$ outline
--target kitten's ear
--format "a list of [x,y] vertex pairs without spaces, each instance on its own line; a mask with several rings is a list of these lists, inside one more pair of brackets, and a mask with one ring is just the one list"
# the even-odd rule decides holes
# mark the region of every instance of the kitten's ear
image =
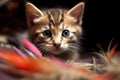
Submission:
[[76,5],[66,13],[72,17],[77,20],[78,23],[82,18],[84,10],[84,4],[85,3],[81,2]]
[[31,23],[35,23],[35,20],[39,18],[44,15],[42,11],[39,10],[36,6],[29,2],[27,3],[26,4],[26,11],[27,21],[29,21]]

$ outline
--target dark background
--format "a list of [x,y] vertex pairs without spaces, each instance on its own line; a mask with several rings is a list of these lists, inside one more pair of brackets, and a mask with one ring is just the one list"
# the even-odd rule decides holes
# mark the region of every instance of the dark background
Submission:
[[[100,50],[100,47],[98,46],[101,46],[103,50],[107,51],[109,43],[113,38],[112,45],[113,46],[116,44],[118,44],[118,46],[117,50],[119,50],[120,34],[120,32],[118,28],[120,27],[118,23],[118,22],[120,18],[118,18],[118,12],[119,8],[117,3],[115,0],[114,2],[109,0],[28,0],[31,2],[35,5],[40,8],[53,8],[57,7],[66,8],[71,8],[78,3],[82,1],[85,2],[85,8],[83,18],[83,38],[81,41],[81,46],[85,49],[82,49],[88,52],[94,51],[92,49],[96,50],[96,51]],[[26,25],[25,18],[25,5],[25,1],[21,0],[10,0],[16,2],[17,1],[18,5],[19,4],[16,9],[13,9],[13,11],[9,12],[5,6],[8,6],[5,4],[0,10],[0,23],[1,33],[4,34],[4,33],[7,34],[12,33],[15,31],[20,31],[21,29],[25,29]],[[2,13],[3,15],[4,13],[4,17],[1,16]],[[7,13],[9,15],[6,18]],[[17,26],[15,25],[16,23],[17,25]]]

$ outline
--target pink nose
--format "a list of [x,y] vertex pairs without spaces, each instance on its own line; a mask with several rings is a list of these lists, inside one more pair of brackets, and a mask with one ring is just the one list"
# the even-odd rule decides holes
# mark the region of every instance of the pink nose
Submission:
[[53,45],[58,49],[59,48],[61,44],[59,43],[54,43]]

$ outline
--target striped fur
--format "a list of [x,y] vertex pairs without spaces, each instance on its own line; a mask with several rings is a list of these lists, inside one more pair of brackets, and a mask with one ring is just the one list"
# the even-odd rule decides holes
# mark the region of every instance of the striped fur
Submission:
[[29,38],[43,53],[43,55],[48,56],[54,56],[63,60],[72,60],[77,58],[78,56],[78,51],[79,47],[78,43],[79,41],[78,39],[82,32],[81,24],[82,20],[82,16],[84,7],[84,3],[80,2],[82,3],[77,4],[76,6],[69,10],[61,9],[50,9],[41,11],[41,10],[36,7],[36,6],[31,3],[27,3],[26,6],[26,12],[28,24],[29,30]]

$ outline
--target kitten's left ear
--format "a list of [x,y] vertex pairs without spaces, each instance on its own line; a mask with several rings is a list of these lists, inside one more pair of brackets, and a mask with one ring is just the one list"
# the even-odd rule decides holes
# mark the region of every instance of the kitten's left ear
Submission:
[[29,2],[27,2],[26,5],[26,13],[28,24],[31,25],[36,22],[34,21],[44,15],[42,11],[36,7],[36,6]]
[[85,3],[81,2],[79,3],[67,12],[67,14],[71,16],[72,17],[77,20],[78,23],[82,18],[84,10],[84,4]]

